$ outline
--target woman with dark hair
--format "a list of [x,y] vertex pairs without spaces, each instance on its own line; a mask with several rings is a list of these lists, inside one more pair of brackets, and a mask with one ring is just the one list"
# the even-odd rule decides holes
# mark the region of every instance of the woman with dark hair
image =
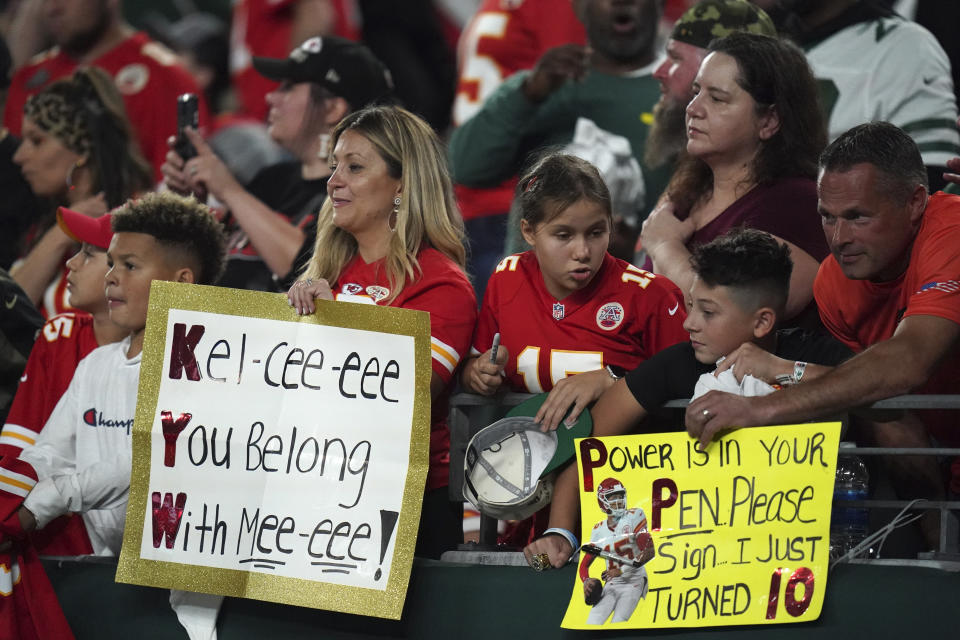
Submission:
[[695,96],[686,109],[687,135],[686,155],[681,159],[667,189],[667,195],[645,224],[642,233],[643,248],[654,262],[654,270],[667,276],[688,292],[695,276],[689,262],[691,247],[708,242],[735,227],[759,228],[788,243],[794,264],[786,317],[795,317],[812,303],[812,285],[820,262],[828,253],[817,212],[816,175],[817,157],[825,145],[825,129],[816,84],[802,51],[788,42],[761,35],[738,33],[713,41],[694,82]]
[[[23,139],[13,158],[36,196],[49,202],[49,223],[57,206],[63,205],[91,216],[98,216],[152,186],[151,168],[141,154],[126,114],[123,101],[110,76],[99,68],[86,67],[76,71],[71,78],[57,82],[28,99],[24,107]],[[48,317],[67,309],[64,260],[75,252],[75,241],[53,223],[24,259],[14,265],[10,273],[38,307],[42,299]]]

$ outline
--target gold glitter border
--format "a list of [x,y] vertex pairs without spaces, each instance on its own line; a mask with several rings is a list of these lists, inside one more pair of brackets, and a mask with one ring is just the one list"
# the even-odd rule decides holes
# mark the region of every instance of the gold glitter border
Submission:
[[[364,304],[317,301],[315,314],[299,317],[284,295],[161,281],[152,282],[139,383],[137,408],[133,427],[131,484],[122,550],[115,579],[119,582],[249,598],[307,607],[400,620],[410,575],[429,460],[431,355],[429,316],[426,312]],[[415,393],[408,470],[396,532],[391,569],[385,591],[235,570],[140,559],[140,553],[149,487],[151,433],[163,371],[168,310],[177,309],[300,323],[341,327],[413,337],[416,363]]]

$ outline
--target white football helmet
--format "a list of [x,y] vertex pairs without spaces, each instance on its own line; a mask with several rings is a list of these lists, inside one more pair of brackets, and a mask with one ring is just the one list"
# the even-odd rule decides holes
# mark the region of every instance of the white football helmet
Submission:
[[626,511],[626,489],[619,481],[613,478],[608,478],[601,482],[597,490],[597,496],[600,507],[605,513],[612,515],[618,518],[623,516]]

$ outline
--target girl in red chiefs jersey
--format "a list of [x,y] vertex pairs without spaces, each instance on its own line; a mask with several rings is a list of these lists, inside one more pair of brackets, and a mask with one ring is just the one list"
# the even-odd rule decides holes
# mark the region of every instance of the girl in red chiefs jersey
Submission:
[[[461,382],[473,392],[491,396],[505,383],[513,392],[551,392],[536,417],[544,429],[555,429],[569,410],[568,421],[574,421],[581,411],[628,370],[667,346],[689,339],[682,326],[685,316],[682,292],[667,279],[642,270],[607,253],[612,223],[611,198],[598,170],[583,159],[563,154],[548,154],[519,181],[514,202],[521,212],[521,233],[533,250],[503,258],[491,277],[484,298],[471,352],[462,369]],[[501,335],[500,348],[492,354],[491,347],[496,333]]]
[[401,108],[381,106],[356,111],[342,120],[332,132],[331,174],[327,184],[328,197],[320,210],[313,255],[302,278],[287,291],[290,304],[301,314],[313,314],[316,298],[420,310],[430,312],[432,371],[430,387],[432,406],[429,467],[416,553],[434,558],[463,541],[462,504],[450,502],[448,495],[450,433],[446,423],[447,399],[460,358],[468,349],[476,318],[476,297],[463,269],[465,254],[462,221],[454,199],[443,148],[427,122]]

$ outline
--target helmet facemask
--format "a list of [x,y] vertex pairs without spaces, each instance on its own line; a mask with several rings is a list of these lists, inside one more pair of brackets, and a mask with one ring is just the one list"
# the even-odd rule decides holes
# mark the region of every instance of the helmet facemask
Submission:
[[626,512],[626,495],[625,491],[616,491],[610,493],[605,496],[606,502],[608,506],[609,513],[619,520]]

